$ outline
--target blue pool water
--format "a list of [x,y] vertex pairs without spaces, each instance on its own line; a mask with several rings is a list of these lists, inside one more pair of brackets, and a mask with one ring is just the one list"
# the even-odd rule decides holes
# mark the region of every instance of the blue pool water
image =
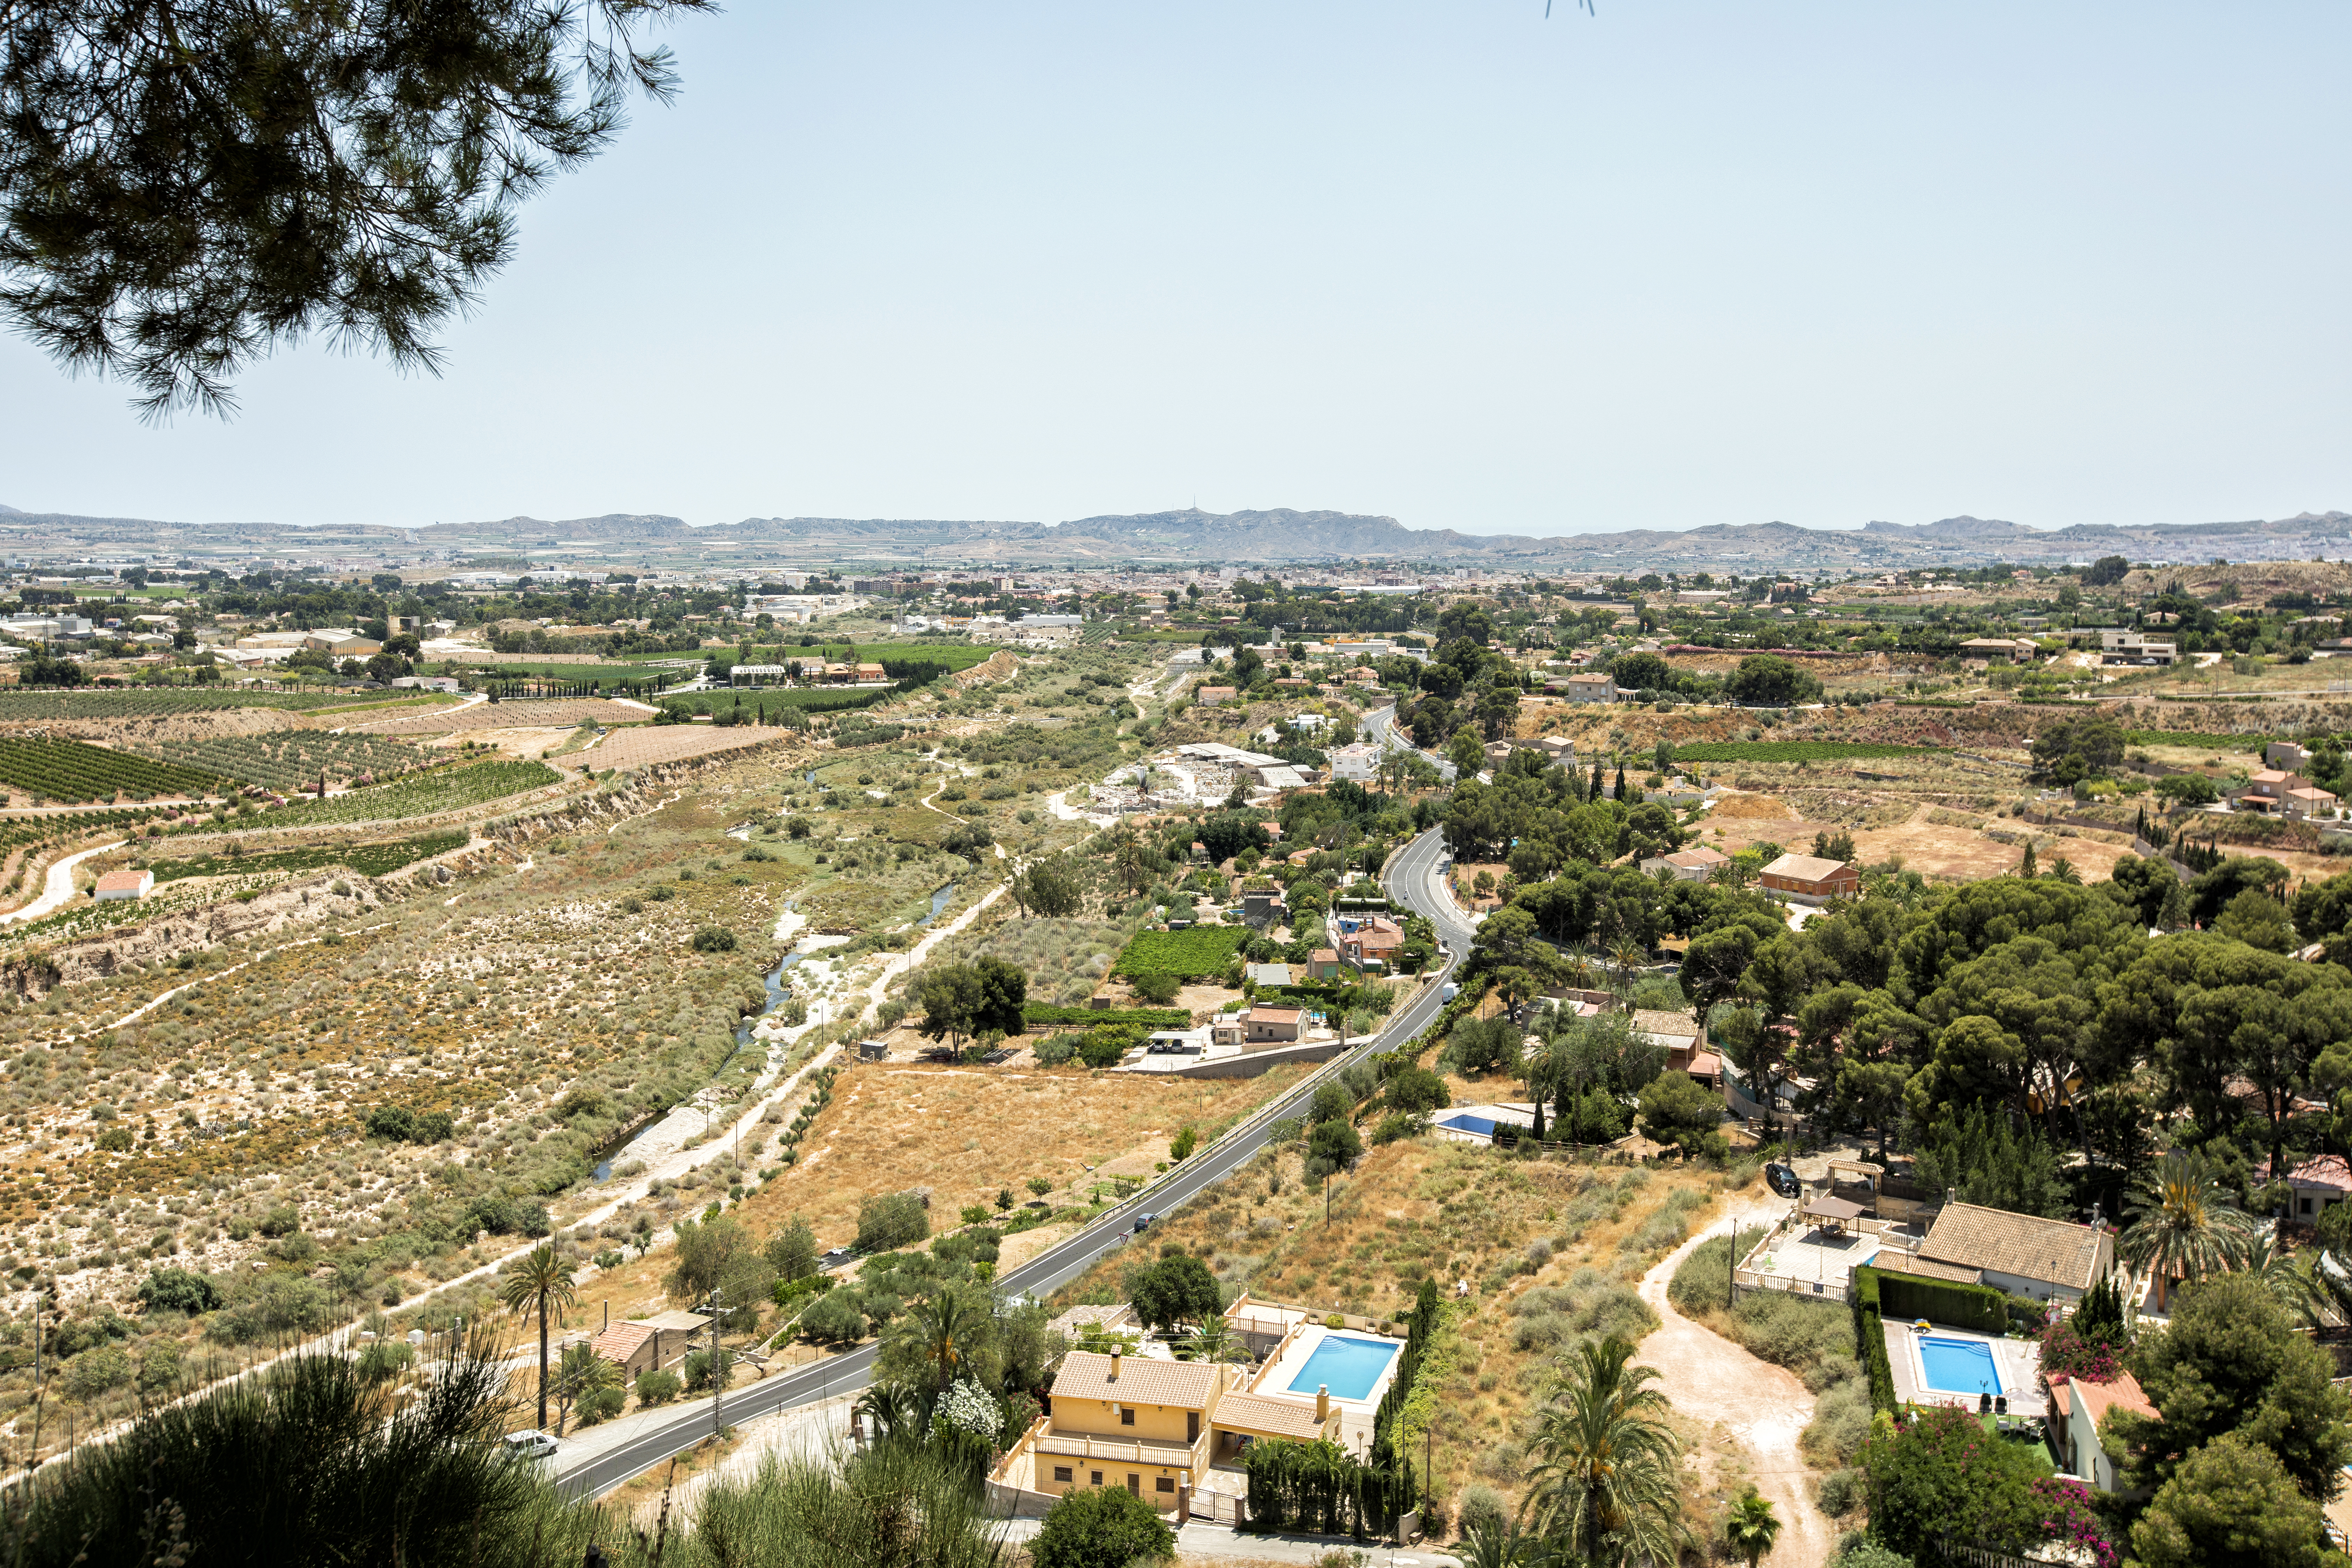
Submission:
[[1919,1348],[1927,1387],[1937,1392],[1969,1394],[1983,1393],[2000,1394],[2001,1386],[1991,1349],[1985,1342],[1929,1337],[1920,1340]]
[[1491,1120],[1465,1114],[1441,1119],[1436,1125],[1446,1129],[1489,1137],[1493,1135],[1496,1123]]
[[1395,1342],[1327,1333],[1290,1384],[1289,1392],[1311,1394],[1327,1385],[1333,1398],[1363,1402],[1400,1349]]

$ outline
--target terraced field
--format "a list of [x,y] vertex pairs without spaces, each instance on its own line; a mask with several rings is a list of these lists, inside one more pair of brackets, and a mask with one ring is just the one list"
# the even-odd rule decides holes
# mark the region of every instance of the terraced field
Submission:
[[284,792],[315,784],[323,772],[333,783],[373,782],[413,770],[432,761],[409,743],[369,734],[289,729],[254,736],[215,737],[191,742],[135,743],[134,750],[163,761]]
[[199,796],[215,792],[224,782],[215,773],[131,753],[61,739],[0,737],[0,784],[38,799],[64,804],[110,801],[119,795],[134,800],[182,795]]

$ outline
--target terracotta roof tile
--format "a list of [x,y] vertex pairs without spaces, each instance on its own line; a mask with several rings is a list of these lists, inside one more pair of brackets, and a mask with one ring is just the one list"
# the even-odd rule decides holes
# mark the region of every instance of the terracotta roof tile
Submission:
[[1135,1356],[1121,1356],[1117,1380],[1110,1376],[1114,1357],[1099,1352],[1074,1351],[1067,1355],[1051,1390],[1054,1399],[1084,1399],[1168,1406],[1205,1411],[1221,1378],[1221,1368],[1212,1363],[1168,1361]]
[[1943,1208],[1920,1249],[1922,1258],[2087,1290],[2095,1281],[2104,1256],[2104,1233],[2090,1226],[2016,1214],[1973,1205],[1954,1203]]
[[1322,1425],[1317,1421],[1312,1406],[1256,1394],[1234,1393],[1221,1397],[1211,1419],[1215,1426],[1255,1435],[1311,1441],[1322,1436]]

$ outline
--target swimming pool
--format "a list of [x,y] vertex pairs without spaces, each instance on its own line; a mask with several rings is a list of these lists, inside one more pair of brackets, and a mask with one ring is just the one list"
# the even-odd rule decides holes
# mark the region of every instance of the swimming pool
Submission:
[[1451,1131],[1465,1132],[1490,1138],[1495,1131],[1496,1124],[1493,1120],[1464,1114],[1442,1119],[1436,1123],[1439,1127]]
[[1326,1385],[1335,1399],[1364,1402],[1401,1348],[1395,1342],[1327,1332],[1288,1386],[1290,1392],[1310,1394]]
[[1944,1339],[1929,1336],[1917,1342],[1927,1387],[1937,1392],[1968,1394],[2001,1393],[2001,1384],[1990,1345],[1981,1342]]

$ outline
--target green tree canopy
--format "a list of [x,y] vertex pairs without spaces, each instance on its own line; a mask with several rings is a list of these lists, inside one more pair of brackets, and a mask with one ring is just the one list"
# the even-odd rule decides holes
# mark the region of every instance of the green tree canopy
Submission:
[[2200,1568],[2226,1563],[2235,1568],[2319,1568],[2332,1558],[2321,1507],[2299,1489],[2275,1454],[2242,1432],[2225,1432],[2187,1454],[2154,1496],[2130,1533],[2133,1554],[2140,1568]]
[[551,7],[494,1],[432,8],[314,5],[285,0],[184,0],[163,12],[117,0],[54,0],[12,15],[0,47],[0,259],[10,279],[0,303],[36,343],[71,369],[118,375],[137,388],[143,411],[231,408],[229,380],[251,357],[310,334],[384,353],[401,369],[436,369],[435,329],[471,303],[514,251],[516,205],[614,140],[631,84],[666,102],[677,89],[668,51],[638,47],[632,34],[645,21],[716,7],[713,0],[608,0]]
[[2325,1501],[2338,1495],[2342,1468],[2352,1456],[2347,1396],[2331,1385],[2332,1362],[2309,1338],[2295,1333],[2284,1306],[2263,1279],[2237,1270],[2182,1289],[2167,1328],[2144,1334],[2127,1363],[2162,1419],[2155,1423],[2121,1409],[2111,1414],[2104,1432],[2126,1449],[2126,1475],[2133,1485],[2160,1487],[2174,1479],[2189,1452],[2231,1432],[2271,1451],[2303,1494]]

